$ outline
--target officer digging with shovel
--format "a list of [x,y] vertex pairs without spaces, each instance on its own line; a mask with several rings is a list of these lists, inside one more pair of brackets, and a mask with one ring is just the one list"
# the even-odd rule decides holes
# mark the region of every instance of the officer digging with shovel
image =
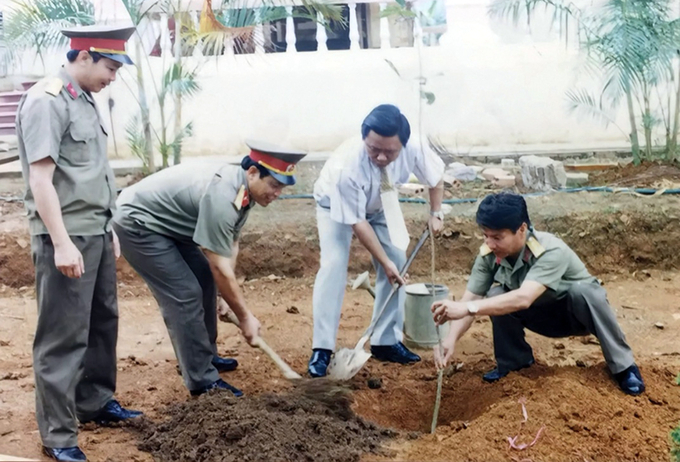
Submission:
[[295,166],[306,154],[284,149],[261,142],[249,142],[250,154],[243,158],[240,166],[176,165],[150,176],[120,193],[114,227],[119,236],[124,257],[146,282],[157,301],[170,336],[185,384],[192,396],[197,396],[215,388],[230,390],[237,397],[243,393],[220,378],[219,373],[234,370],[237,366],[236,360],[218,357],[216,343],[217,331],[216,290],[237,317],[244,337],[253,346],[258,344],[260,323],[248,309],[234,272],[239,248],[239,235],[254,204],[265,207],[278,197],[285,186],[295,184]]
[[[444,163],[435,153],[428,149],[422,150],[417,142],[410,141],[411,132],[409,122],[396,106],[386,104],[375,107],[363,121],[361,128],[362,141],[356,146],[336,151],[326,163],[314,187],[314,196],[317,203],[317,221],[320,243],[320,266],[314,286],[313,301],[313,352],[308,364],[308,371],[311,377],[326,377],[337,334],[346,284],[351,241],[353,233],[371,254],[377,275],[376,280],[374,316],[384,304],[395,282],[405,283],[399,273],[406,260],[405,251],[409,242],[393,183],[406,183],[412,173],[429,188],[431,209],[429,220],[435,233],[443,227],[442,204]],[[403,315],[404,292],[403,287],[391,300],[377,324],[371,338],[371,352],[377,360],[406,364],[420,361],[420,357],[403,346]]]

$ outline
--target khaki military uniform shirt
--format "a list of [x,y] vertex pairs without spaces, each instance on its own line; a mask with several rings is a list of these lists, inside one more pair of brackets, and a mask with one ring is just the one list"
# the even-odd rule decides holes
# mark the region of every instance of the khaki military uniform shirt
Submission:
[[506,259],[498,260],[487,245],[482,246],[474,264],[467,286],[467,290],[478,295],[485,296],[494,282],[503,286],[508,290],[514,290],[519,289],[523,282],[527,280],[538,282],[550,290],[555,291],[558,299],[564,297],[571,285],[577,282],[590,282],[597,283],[597,279],[590,275],[583,263],[573,250],[560,239],[550,233],[542,232],[533,232],[529,237],[525,246],[513,266]]
[[250,201],[245,172],[240,166],[227,165],[216,168],[202,165],[177,165],[158,172],[123,190],[117,202],[118,207],[114,220],[123,227],[130,228],[140,227],[178,240],[191,242],[222,256],[231,257],[233,242],[237,241],[241,230],[253,205]]
[[99,235],[109,231],[116,198],[115,178],[107,158],[107,134],[103,126],[101,117],[91,94],[84,91],[62,68],[57,77],[47,77],[36,84],[21,98],[16,119],[19,153],[26,186],[25,205],[29,219],[30,231],[32,235],[48,234],[47,230],[37,210],[28,179],[30,164],[51,157],[56,165],[53,181],[59,200],[64,223],[69,235]]

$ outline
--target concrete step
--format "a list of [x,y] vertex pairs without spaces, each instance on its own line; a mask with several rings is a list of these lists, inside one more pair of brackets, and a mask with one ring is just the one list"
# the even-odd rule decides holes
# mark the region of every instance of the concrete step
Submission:
[[37,83],[37,79],[36,81],[30,81],[22,82],[21,84],[25,91],[26,90],[27,90]]
[[18,102],[0,102],[0,113],[12,112],[16,113],[18,109]]
[[16,134],[16,128],[14,123],[0,123],[0,135],[12,135]]
[[0,124],[13,123],[15,123],[16,113],[17,112],[0,112]]
[[25,92],[21,91],[15,91],[11,92],[0,92],[0,103],[18,103]]

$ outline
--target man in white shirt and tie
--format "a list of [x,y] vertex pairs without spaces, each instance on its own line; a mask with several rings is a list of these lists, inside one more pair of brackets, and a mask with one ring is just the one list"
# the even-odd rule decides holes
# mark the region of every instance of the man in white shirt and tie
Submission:
[[[380,105],[373,109],[363,122],[361,129],[362,141],[348,149],[340,149],[327,161],[314,187],[314,196],[317,203],[317,222],[320,244],[320,268],[315,281],[313,297],[313,311],[314,321],[313,352],[308,365],[308,372],[313,377],[324,377],[335,345],[347,279],[347,272],[352,234],[356,235],[358,239],[371,254],[377,275],[376,279],[374,315],[385,302],[394,283],[405,284],[399,273],[406,260],[405,249],[394,240],[399,231],[391,224],[400,222],[401,217],[385,216],[390,207],[383,207],[381,196],[386,184],[405,184],[412,173],[424,184],[428,186],[431,207],[429,221],[434,233],[442,229],[443,221],[442,204],[444,163],[432,150],[410,139],[410,125],[405,116],[394,105]],[[407,364],[419,361],[420,357],[403,346],[403,315],[404,292],[402,287],[391,300],[371,336],[371,352],[377,360]]]

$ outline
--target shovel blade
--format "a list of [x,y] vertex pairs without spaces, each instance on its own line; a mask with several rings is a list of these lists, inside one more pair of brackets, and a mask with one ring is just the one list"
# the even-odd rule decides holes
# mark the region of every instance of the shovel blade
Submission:
[[329,365],[327,374],[330,379],[335,380],[349,380],[361,369],[371,356],[371,354],[362,349],[352,349],[344,348],[335,352],[335,353]]

